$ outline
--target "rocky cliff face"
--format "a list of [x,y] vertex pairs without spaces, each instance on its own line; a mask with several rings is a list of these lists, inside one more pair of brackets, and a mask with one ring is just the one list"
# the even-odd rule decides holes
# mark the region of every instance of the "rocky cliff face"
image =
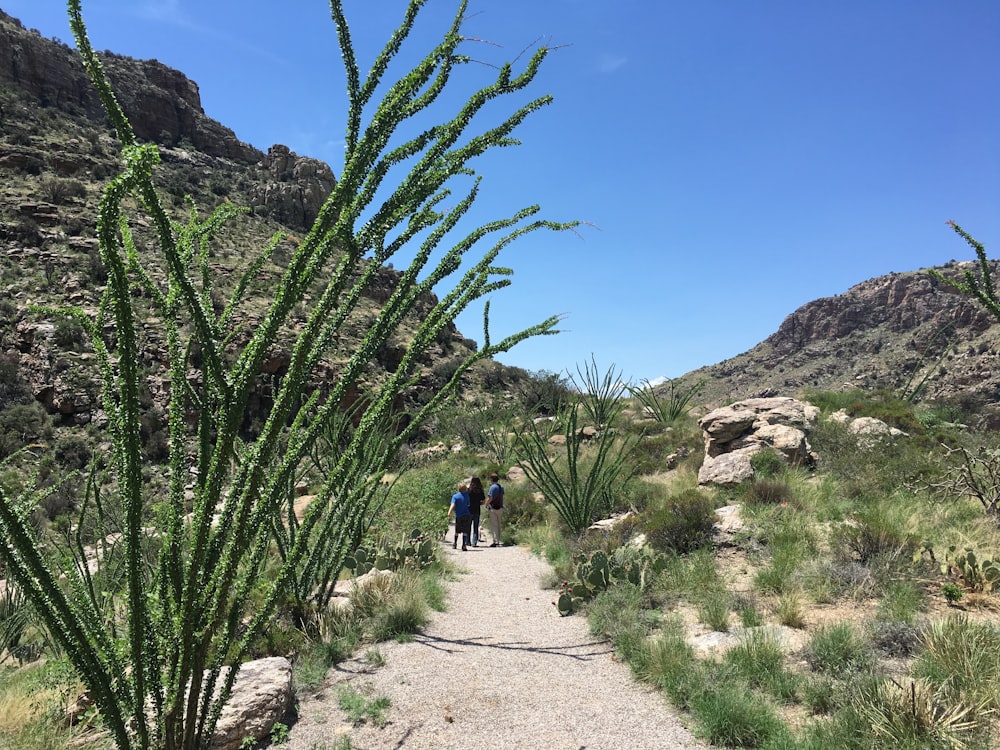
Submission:
[[[923,398],[974,398],[985,404],[996,401],[1000,392],[1000,326],[983,308],[924,271],[891,274],[862,282],[840,295],[809,302],[789,315],[774,334],[746,353],[685,375],[685,379],[706,379],[704,397],[715,403],[762,395],[792,395],[807,389],[885,389],[907,397],[919,388]],[[968,264],[953,263],[938,270],[958,275]]]
[[[46,39],[0,11],[0,411],[18,399],[3,398],[4,387],[26,393],[62,426],[102,425],[96,365],[81,328],[61,317],[31,312],[32,306],[75,306],[94,319],[106,278],[97,253],[96,208],[105,182],[119,169],[118,147],[107,128],[105,116],[74,50],[59,42]],[[260,297],[249,302],[243,325],[254,326],[269,299],[268,284],[275,282],[294,250],[295,235],[309,228],[336,183],[330,166],[275,144],[266,154],[236,138],[232,131],[204,115],[196,83],[160,63],[101,53],[115,92],[139,139],[157,143],[162,161],[155,179],[176,219],[185,221],[188,195],[203,212],[225,201],[252,208],[250,214],[222,233],[209,263],[219,286],[215,305],[223,304],[236,273],[279,231],[287,236],[263,270]],[[141,321],[149,434],[161,429],[168,386],[163,366],[165,344],[155,317]],[[449,364],[476,346],[451,327],[428,354],[424,376],[409,395],[418,400],[436,385]],[[349,352],[371,324],[378,307],[391,295],[400,273],[384,267],[366,293],[365,310],[344,328],[342,346]],[[249,427],[270,407],[275,383],[287,369],[290,353],[286,340],[274,342],[246,416]],[[408,346],[406,330],[379,353],[371,366],[371,378],[397,367]],[[336,354],[316,369],[320,382],[336,380],[340,360]],[[140,249],[151,232],[141,219],[133,227]],[[418,304],[417,315],[425,314],[437,302],[429,296]],[[307,310],[297,311],[290,328],[304,325]],[[152,260],[148,269],[156,277],[158,265]]]
[[[254,164],[264,156],[260,151],[239,141],[232,131],[206,116],[203,110],[197,85],[181,73],[155,60],[136,60],[106,52],[101,57],[120,103],[140,139],[174,146],[184,138],[202,153]],[[97,124],[105,123],[105,114],[76,53],[67,46],[44,38],[35,32],[24,29],[19,21],[0,11],[0,81],[36,98],[42,107],[55,107],[69,114],[87,117]]]

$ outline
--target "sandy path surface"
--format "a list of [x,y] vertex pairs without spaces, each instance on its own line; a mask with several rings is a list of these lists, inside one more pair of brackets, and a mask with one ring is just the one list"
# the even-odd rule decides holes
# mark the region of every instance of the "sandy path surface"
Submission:
[[[634,680],[627,666],[614,659],[612,646],[591,636],[583,616],[560,617],[552,602],[555,592],[541,588],[551,566],[524,549],[477,547],[463,553],[443,544],[442,549],[464,572],[447,585],[447,611],[434,614],[426,630],[407,643],[381,643],[376,648],[386,658],[383,666],[373,667],[361,657],[335,666],[322,689],[300,700],[299,720],[291,729],[287,750],[333,750],[346,734],[353,750],[407,749],[420,750],[496,748],[526,750],[662,750],[666,748],[703,748],[707,745],[693,738],[661,695]],[[346,681],[366,696],[390,698],[389,721],[382,729],[368,724],[352,726],[337,705],[335,684]]]

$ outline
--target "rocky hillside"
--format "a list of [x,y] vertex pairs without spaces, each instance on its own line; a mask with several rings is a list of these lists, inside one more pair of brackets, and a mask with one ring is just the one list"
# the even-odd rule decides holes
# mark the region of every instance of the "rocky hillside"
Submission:
[[[754,396],[793,395],[812,389],[837,390],[856,388],[868,390],[884,389],[899,396],[941,400],[958,399],[983,405],[997,401],[1000,394],[1000,325],[977,304],[931,276],[925,269],[869,279],[836,296],[812,301],[788,315],[776,332],[748,352],[685,375],[685,383],[705,378],[704,400],[716,404]],[[954,262],[939,269],[946,274],[958,274],[970,265]]]
[[[101,424],[96,375],[82,330],[66,318],[30,311],[30,306],[76,306],[93,315],[105,281],[95,238],[96,207],[105,182],[119,169],[118,148],[76,53],[61,42],[45,39],[0,10],[0,411],[30,393],[60,425]],[[266,153],[237,139],[232,131],[204,114],[197,84],[155,60],[137,60],[107,52],[100,54],[118,97],[140,139],[157,143],[163,162],[156,178],[178,221],[187,218],[189,196],[205,215],[222,201],[250,207],[252,212],[225,229],[210,259],[225,294],[227,284],[277,231],[286,235],[257,284],[261,311],[300,234],[309,227],[336,181],[328,164],[292,153],[286,146],[272,145]],[[476,345],[452,327],[426,359],[422,377],[407,397],[419,401],[454,371],[454,364]],[[396,284],[400,273],[385,267],[366,293],[367,307],[347,327],[341,340],[343,353],[351,352]],[[157,337],[156,319],[146,320],[143,363],[148,375],[151,413],[162,413],[166,392],[163,344]],[[288,362],[288,349],[279,341],[273,346],[247,426],[259,420],[276,378],[280,378]],[[370,377],[395,368],[409,345],[406,331],[379,353]],[[319,376],[325,380],[336,378],[339,358],[335,351]],[[134,228],[140,247],[148,228],[140,221]],[[415,314],[428,311],[436,300],[428,297]],[[254,326],[253,304],[243,325]]]

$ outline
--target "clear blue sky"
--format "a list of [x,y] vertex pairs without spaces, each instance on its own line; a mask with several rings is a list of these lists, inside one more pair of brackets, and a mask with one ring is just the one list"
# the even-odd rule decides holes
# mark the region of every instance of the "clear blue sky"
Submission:
[[[472,44],[472,56],[497,63],[538,39],[563,47],[549,58],[533,90],[557,99],[519,130],[524,146],[478,164],[485,179],[480,213],[485,220],[537,202],[547,218],[590,221],[580,236],[539,234],[511,247],[503,261],[515,269],[514,284],[492,300],[494,338],[557,313],[565,313],[564,334],[521,344],[502,360],[531,370],[572,371],[593,355],[602,369],[614,364],[631,380],[678,375],[744,352],[774,332],[785,317],[807,301],[840,293],[866,278],[974,257],[972,252],[944,223],[955,219],[1000,258],[1000,2],[991,0],[841,0],[832,3],[791,0],[473,0],[466,34],[503,45]],[[155,58],[182,71],[199,85],[205,112],[263,151],[276,142],[329,162],[336,174],[342,154],[344,86],[333,27],[324,1],[83,0],[94,47],[142,58]],[[394,27],[405,3],[398,0],[345,0],[363,65]],[[43,35],[71,41],[62,0],[0,0],[0,7]],[[428,46],[453,13],[454,0],[429,0],[417,39]],[[479,310],[458,320],[465,335],[481,340]],[[483,84],[491,69],[477,66]]]

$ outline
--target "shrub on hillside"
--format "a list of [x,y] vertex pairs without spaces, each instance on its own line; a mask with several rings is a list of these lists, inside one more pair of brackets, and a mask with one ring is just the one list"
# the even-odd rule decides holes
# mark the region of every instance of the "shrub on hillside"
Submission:
[[37,401],[25,404],[17,404],[5,410],[0,413],[0,458],[5,457],[30,444],[51,437],[53,430],[51,419],[42,406]]
[[641,525],[651,546],[658,551],[684,554],[706,546],[711,540],[712,528],[716,518],[714,502],[696,489],[689,489],[670,497],[662,506],[649,509],[643,516]]
[[0,356],[0,411],[16,404],[31,403],[31,388],[21,375],[17,358],[9,356]]
[[777,479],[757,479],[749,483],[746,489],[745,501],[749,503],[779,505],[784,504],[794,504],[795,498],[787,482]]

